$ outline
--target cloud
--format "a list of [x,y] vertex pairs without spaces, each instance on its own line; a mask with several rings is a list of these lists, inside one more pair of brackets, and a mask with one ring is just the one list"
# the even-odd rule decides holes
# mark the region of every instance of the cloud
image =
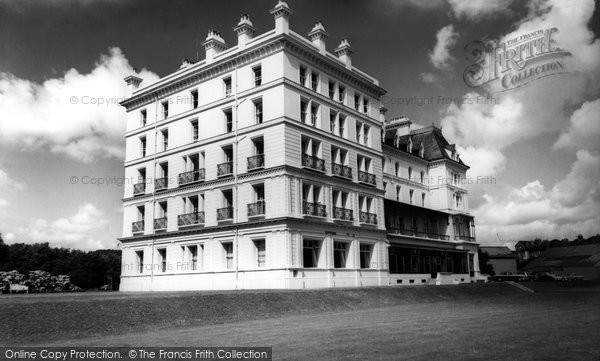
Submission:
[[434,83],[438,82],[438,78],[437,75],[429,72],[425,72],[427,73],[421,73],[419,74],[419,78],[422,82],[427,83]]
[[554,145],[554,149],[563,149],[567,148],[576,149],[592,149],[598,147],[600,140],[600,98],[593,101],[584,103],[581,108],[574,112],[570,120],[570,127],[562,133]]
[[539,180],[532,181],[520,188],[514,188],[503,196],[484,195],[484,204],[472,211],[477,215],[478,229],[478,237],[484,244],[495,239],[496,232],[500,234],[504,240],[532,239],[537,237],[546,238],[574,238],[577,234],[592,235],[600,233],[600,183],[596,180],[600,179],[600,155],[591,153],[587,151],[577,151],[577,159],[572,168],[565,178],[548,191]]
[[[89,162],[101,158],[122,158],[124,151],[125,110],[117,103],[127,94],[123,78],[132,73],[133,69],[119,48],[109,48],[109,55],[102,55],[92,71],[87,74],[81,74],[75,69],[70,69],[60,78],[49,79],[40,84],[5,73],[0,73],[0,144],[29,151],[50,151],[54,153],[66,155],[71,158],[83,162]],[[147,85],[159,79],[156,74],[144,70],[139,74],[144,80],[143,85]],[[104,104],[98,105],[101,100]]]
[[[470,176],[500,174],[504,180],[520,172],[512,165],[528,163],[534,168],[539,166],[531,154],[506,151],[514,144],[528,142],[527,146],[536,149],[533,155],[547,151],[550,157],[553,150],[572,153],[574,160],[565,176],[553,185],[545,183],[543,178],[534,179],[524,184],[508,184],[493,188],[478,186],[470,187],[471,195],[482,195],[477,199],[472,199],[469,203],[479,205],[471,211],[476,217],[478,225],[478,238],[484,243],[496,243],[496,232],[506,241],[539,237],[573,238],[580,233],[587,235],[600,234],[600,190],[598,184],[600,177],[600,120],[598,116],[600,109],[600,42],[587,27],[593,12],[594,2],[590,0],[574,3],[555,0],[532,0],[529,4],[529,14],[515,25],[511,32],[501,37],[502,41],[537,30],[555,27],[560,31],[554,36],[558,46],[571,52],[572,56],[564,59],[568,73],[534,81],[525,87],[493,95],[494,101],[472,102],[448,106],[442,113],[443,134],[452,142],[457,142],[459,152],[466,163],[471,165]],[[558,137],[552,147],[535,141],[541,135]],[[464,98],[475,97],[479,93],[471,92]],[[545,169],[536,169],[542,178]],[[484,95],[489,89],[483,88],[478,91]]]
[[462,104],[457,105],[453,103],[445,111],[441,123],[444,136],[452,142],[457,144],[457,149],[462,159],[471,167],[470,176],[494,176],[505,169],[506,159],[501,150],[519,140],[531,131],[528,123],[522,121],[523,111],[523,105],[519,100],[511,96],[506,96],[502,98],[489,98],[474,92],[464,95]]
[[0,169],[0,189],[8,190],[7,189],[21,190],[25,189],[25,184],[15,180],[10,177],[4,170]]
[[450,66],[452,61],[454,61],[454,57],[450,54],[450,50],[454,47],[459,37],[459,33],[455,29],[453,24],[444,27],[439,30],[436,35],[436,43],[433,49],[429,54],[430,61],[435,68],[443,70],[448,69]]
[[492,16],[495,16],[499,14],[509,14],[510,12],[509,6],[510,6],[513,0],[495,0],[491,1],[477,0],[448,0],[454,16],[459,19],[465,19],[473,21],[481,21]]
[[9,202],[7,200],[0,198],[0,209],[7,207],[9,204]]
[[514,188],[503,196],[492,196],[485,193],[483,205],[472,211],[478,216],[480,235],[485,239],[493,239],[495,233],[501,233],[505,239],[529,239],[537,237],[548,237],[571,238],[579,234],[593,235],[600,232],[600,160],[600,133],[587,134],[583,132],[588,126],[591,119],[598,123],[598,106],[600,99],[586,103],[571,115],[571,128],[561,136],[554,146],[561,149],[577,148],[575,159],[568,174],[548,191],[538,179],[519,188]]
[[48,242],[56,246],[80,249],[89,249],[114,248],[116,244],[116,240],[111,240],[103,239],[103,235],[107,233],[108,226],[108,222],[105,218],[103,212],[90,203],[79,206],[77,213],[69,217],[59,219],[52,221],[40,218],[31,220],[27,227],[19,229],[18,233],[23,240],[29,242]]

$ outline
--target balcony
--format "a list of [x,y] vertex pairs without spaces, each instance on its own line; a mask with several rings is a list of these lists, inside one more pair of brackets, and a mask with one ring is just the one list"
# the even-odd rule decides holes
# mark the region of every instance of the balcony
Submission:
[[265,164],[264,159],[264,154],[260,154],[258,155],[252,156],[247,158],[247,168],[250,172],[250,170],[260,169],[264,168]]
[[362,171],[358,171],[358,180],[359,182],[371,185],[376,185],[376,178],[375,174],[373,174],[366,172]]
[[162,218],[158,218],[154,219],[154,229],[155,231],[160,230],[166,230],[167,226],[167,217],[160,217]]
[[306,167],[323,172],[325,172],[325,165],[324,160],[317,157],[306,154],[302,154],[302,167]]
[[259,202],[249,204],[247,205],[248,209],[248,217],[264,216],[265,214],[265,202],[263,201],[257,201]]
[[365,212],[360,212],[360,223],[377,225],[377,214],[373,213]]
[[162,177],[164,178],[159,178],[155,179],[154,185],[156,191],[167,189],[168,185],[168,177]]
[[455,235],[454,238],[455,241],[460,241],[475,242],[475,237],[473,237],[465,235]]
[[217,165],[217,176],[220,177],[229,176],[233,174],[233,162],[229,161],[231,162],[222,163]]
[[334,207],[334,211],[333,218],[337,220],[349,221],[353,221],[353,210],[351,209],[342,208],[338,207]]
[[133,191],[134,196],[137,195],[143,194],[145,193],[146,185],[145,181],[141,182],[136,184],[134,184]]
[[347,166],[335,163],[332,163],[332,174],[335,176],[344,177],[342,178],[352,179],[352,168],[351,168]]
[[205,222],[205,213],[202,211],[196,211],[198,212],[194,212],[186,214],[178,215],[178,227],[182,227],[196,225],[203,225]]
[[205,180],[205,170],[206,169],[202,168],[197,170],[181,173],[178,176],[178,184],[181,185],[192,184],[190,183],[200,182]]
[[322,217],[326,217],[326,206],[322,204],[303,201],[303,214],[306,215]]
[[225,208],[221,208],[217,209],[217,221],[221,221],[232,220],[233,218],[233,207],[223,207]]
[[406,229],[389,228],[387,232],[392,233],[400,234],[406,236],[416,237],[427,238],[435,240],[443,240],[447,241],[451,238],[449,236],[436,233],[432,232],[424,231],[410,229]]
[[144,220],[140,220],[142,221],[137,221],[132,223],[132,233],[143,233],[144,231]]

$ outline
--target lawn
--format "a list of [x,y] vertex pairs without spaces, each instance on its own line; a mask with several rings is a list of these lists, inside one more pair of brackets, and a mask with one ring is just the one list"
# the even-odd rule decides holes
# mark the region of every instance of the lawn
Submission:
[[[275,360],[317,359],[322,360],[480,360],[600,360],[600,288],[596,285],[584,287],[555,287],[551,285],[532,285],[536,293],[525,292],[504,284],[438,287],[404,287],[338,290],[155,294],[122,295],[110,294],[68,296],[26,296],[18,298],[0,297],[0,318],[15,317],[33,327],[33,332],[23,332],[24,326],[9,321],[11,329],[3,325],[0,331],[5,344],[35,344],[73,346],[134,346],[145,345],[168,346],[272,346]],[[37,317],[24,317],[14,313],[37,310]]]

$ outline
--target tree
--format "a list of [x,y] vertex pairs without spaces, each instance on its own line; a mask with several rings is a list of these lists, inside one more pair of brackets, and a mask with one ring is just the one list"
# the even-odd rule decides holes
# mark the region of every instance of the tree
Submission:
[[478,251],[479,264],[481,273],[491,275],[491,276],[495,275],[494,266],[490,264],[489,263],[489,257],[487,253],[482,251],[480,248]]
[[8,245],[5,244],[2,237],[2,235],[0,232],[0,263],[5,263],[9,256],[9,249]]
[[73,284],[85,289],[97,288],[106,285],[112,290],[118,289],[121,266],[121,252],[117,250],[109,250],[85,251],[51,247],[48,243],[26,244],[21,243],[6,245],[0,241],[1,258],[0,263],[0,271],[10,271],[15,270],[22,274],[27,274],[31,271],[44,271],[54,275],[69,275]]

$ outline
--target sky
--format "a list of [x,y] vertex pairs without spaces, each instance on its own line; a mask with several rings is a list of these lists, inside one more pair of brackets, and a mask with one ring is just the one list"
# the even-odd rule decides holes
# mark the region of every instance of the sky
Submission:
[[[600,14],[593,0],[462,0],[423,0],[335,1],[289,0],[293,12],[290,29],[305,36],[320,19],[330,35],[326,42],[330,52],[346,37],[354,48],[353,65],[377,78],[387,93],[383,99],[389,117],[405,115],[418,124],[437,124],[451,143],[456,143],[461,159],[471,166],[468,175],[469,204],[476,221],[477,241],[484,245],[508,243],[530,238],[575,238],[579,233],[587,237],[600,233]],[[229,44],[235,44],[234,27],[243,13],[249,14],[259,34],[275,27],[269,11],[275,4],[274,0],[231,1],[81,0],[0,0],[0,230],[6,242],[48,242],[56,246],[83,249],[116,248],[122,229],[122,211],[125,110],[117,104],[126,94],[123,78],[137,68],[146,85],[177,70],[183,59],[203,58],[204,52],[200,45],[209,29],[217,29]],[[565,73],[530,81],[526,86],[501,92],[491,86],[469,87],[462,76],[469,62],[464,47],[476,40],[493,39],[500,43],[540,29],[558,28],[553,40],[572,55],[564,58]]]

